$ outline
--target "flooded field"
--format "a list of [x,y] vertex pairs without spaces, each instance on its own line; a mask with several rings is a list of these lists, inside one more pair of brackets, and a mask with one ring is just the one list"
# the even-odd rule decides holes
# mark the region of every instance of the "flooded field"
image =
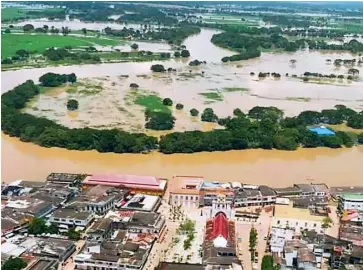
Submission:
[[[253,60],[222,64],[220,58],[235,53],[215,46],[210,41],[212,35],[218,31],[203,29],[201,33],[186,39],[184,43],[191,54],[190,60],[182,59],[141,63],[122,63],[42,68],[2,72],[2,92],[8,91],[17,85],[29,79],[37,81],[40,76],[48,72],[61,73],[76,73],[82,87],[75,89],[55,89],[39,96],[28,105],[27,112],[40,116],[44,116],[71,127],[90,126],[102,128],[116,127],[134,131],[143,130],[143,107],[134,103],[138,95],[154,95],[162,98],[169,97],[176,103],[184,103],[184,110],[173,114],[177,118],[175,130],[195,129],[208,130],[215,127],[191,118],[188,113],[191,108],[196,108],[200,111],[211,106],[219,117],[231,115],[234,108],[240,108],[245,111],[255,106],[275,106],[284,110],[286,115],[295,115],[304,110],[319,110],[333,107],[337,104],[345,104],[352,109],[363,110],[363,82],[342,80],[304,82],[299,78],[291,78],[292,73],[301,76],[305,71],[327,74],[347,74],[349,67],[344,65],[338,68],[331,64],[327,64],[327,60],[358,58],[350,53],[300,51],[293,53],[263,53],[261,57]],[[175,174],[194,175],[201,175],[213,180],[268,184],[276,186],[286,186],[295,182],[314,181],[337,185],[344,181],[348,184],[361,184],[363,172],[363,147],[355,147],[348,149],[300,149],[293,152],[253,150],[189,154],[165,155],[154,153],[149,155],[103,154],[94,151],[80,152],[54,148],[47,149],[2,135],[2,181],[7,182],[21,178],[32,180],[41,180],[52,171],[77,172],[115,172],[170,177]],[[157,63],[177,69],[176,73],[152,74],[150,65]],[[70,97],[78,98],[80,104],[79,111],[69,113],[66,109],[66,101]],[[281,79],[268,78],[260,79],[256,75],[251,77],[250,72],[277,72],[281,74]],[[194,58],[208,63],[192,68],[186,64]],[[138,90],[130,90],[129,83],[136,83],[140,86]],[[362,66],[355,66],[362,74],[363,70]],[[293,65],[289,64],[291,59],[298,61]]]

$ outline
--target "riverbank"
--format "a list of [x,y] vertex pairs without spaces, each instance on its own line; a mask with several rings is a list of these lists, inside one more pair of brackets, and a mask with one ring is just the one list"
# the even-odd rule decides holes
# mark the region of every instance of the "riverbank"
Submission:
[[300,149],[292,152],[273,150],[252,149],[248,150],[220,152],[206,152],[191,154],[182,154],[164,155],[156,152],[148,155],[138,154],[127,154],[99,153],[95,151],[74,151],[57,148],[45,148],[29,143],[24,143],[15,138],[2,134],[1,138],[2,146],[2,181],[8,183],[18,179],[35,180],[44,179],[50,172],[59,171],[74,173],[91,173],[102,172],[143,175],[152,175],[169,178],[175,175],[201,175],[208,179],[222,182],[237,181],[254,184],[264,184],[276,187],[282,187],[291,185],[297,182],[323,182],[329,185],[340,185],[343,181],[348,185],[358,185],[362,183],[363,169],[362,165],[363,155],[363,146],[338,149],[319,148],[311,149]]

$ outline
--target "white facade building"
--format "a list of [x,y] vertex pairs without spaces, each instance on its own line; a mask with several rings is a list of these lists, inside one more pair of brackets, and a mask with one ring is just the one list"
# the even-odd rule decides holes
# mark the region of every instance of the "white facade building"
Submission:
[[339,204],[338,209],[341,211],[351,209],[357,210],[359,211],[363,211],[363,194],[359,193],[355,193],[351,194],[342,194],[339,198]]

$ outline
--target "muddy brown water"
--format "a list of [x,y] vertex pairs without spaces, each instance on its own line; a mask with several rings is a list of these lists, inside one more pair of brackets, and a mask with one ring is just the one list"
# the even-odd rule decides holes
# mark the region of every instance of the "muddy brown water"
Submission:
[[174,175],[189,175],[204,176],[208,180],[224,182],[231,181],[238,181],[254,184],[265,184],[278,187],[288,186],[298,182],[304,183],[313,182],[324,182],[330,185],[356,185],[363,184],[363,147],[336,150],[324,148],[312,149],[301,149],[292,152],[273,150],[269,151],[263,150],[254,150],[185,154],[166,155],[158,153],[153,153],[148,155],[138,154],[127,154],[99,153],[95,151],[73,151],[57,148],[43,148],[30,143],[24,143],[15,138],[11,138],[2,134],[2,181],[8,182],[19,179],[35,180],[42,181],[51,172],[77,172],[84,173],[103,172],[145,175],[152,175],[170,178]]
[[[136,154],[102,154],[95,151],[81,152],[55,148],[44,148],[2,135],[2,181],[7,182],[19,179],[42,180],[51,172],[106,172],[151,175],[170,178],[174,174],[205,176],[208,180],[227,181],[238,181],[257,184],[268,184],[274,186],[285,186],[297,182],[324,182],[330,185],[354,185],[363,184],[363,147],[354,147],[350,149],[300,149],[293,152],[257,150],[165,155],[158,153],[148,155]],[[151,90],[158,90],[162,97],[170,93],[172,98],[188,106],[201,106],[200,96],[196,97],[196,93],[205,89],[229,87],[245,87],[250,89],[249,93],[231,93],[225,96],[223,101],[210,104],[220,116],[228,114],[236,107],[247,110],[254,106],[274,106],[284,109],[286,115],[293,115],[303,110],[309,109],[318,110],[331,107],[340,103],[356,109],[363,109],[363,87],[361,81],[337,85],[315,84],[299,82],[293,79],[284,77],[279,80],[268,78],[262,80],[249,76],[250,72],[272,72],[300,74],[306,71],[325,73],[347,74],[348,67],[337,68],[326,63],[326,59],[349,58],[355,57],[348,53],[334,52],[323,53],[303,51],[287,54],[264,53],[259,59],[230,64],[221,64],[220,59],[224,56],[233,54],[233,52],[219,48],[210,43],[210,39],[216,31],[203,29],[200,34],[189,38],[184,42],[191,53],[191,59],[207,60],[207,65],[197,68],[195,72],[205,71],[206,76],[182,80],[174,78],[164,80],[157,77],[148,80],[135,75],[142,74],[151,75],[150,68],[151,63],[123,63],[44,68],[2,72],[2,94],[28,79],[36,80],[46,72],[65,73],[75,72],[81,78],[109,76],[114,77],[126,74],[135,82],[141,85],[150,86]],[[166,62],[155,62],[185,71],[185,63],[181,60],[171,60]],[[293,100],[297,98],[310,98],[309,102]],[[296,59],[297,63],[293,66],[289,63],[290,59]],[[78,117],[77,112],[69,115],[73,119]],[[357,68],[363,73],[362,67]],[[191,99],[191,94],[197,98]]]

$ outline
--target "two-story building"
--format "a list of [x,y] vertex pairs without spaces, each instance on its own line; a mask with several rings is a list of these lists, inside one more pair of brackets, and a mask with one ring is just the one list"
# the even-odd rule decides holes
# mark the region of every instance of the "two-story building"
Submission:
[[363,193],[344,194],[344,193],[340,195],[339,199],[339,203],[338,208],[340,211],[354,209],[359,211],[363,211]]
[[59,225],[65,225],[69,227],[80,227],[87,228],[91,223],[94,220],[95,216],[94,212],[86,211],[75,211],[72,209],[61,208],[54,211],[50,217],[49,220],[51,223]]

